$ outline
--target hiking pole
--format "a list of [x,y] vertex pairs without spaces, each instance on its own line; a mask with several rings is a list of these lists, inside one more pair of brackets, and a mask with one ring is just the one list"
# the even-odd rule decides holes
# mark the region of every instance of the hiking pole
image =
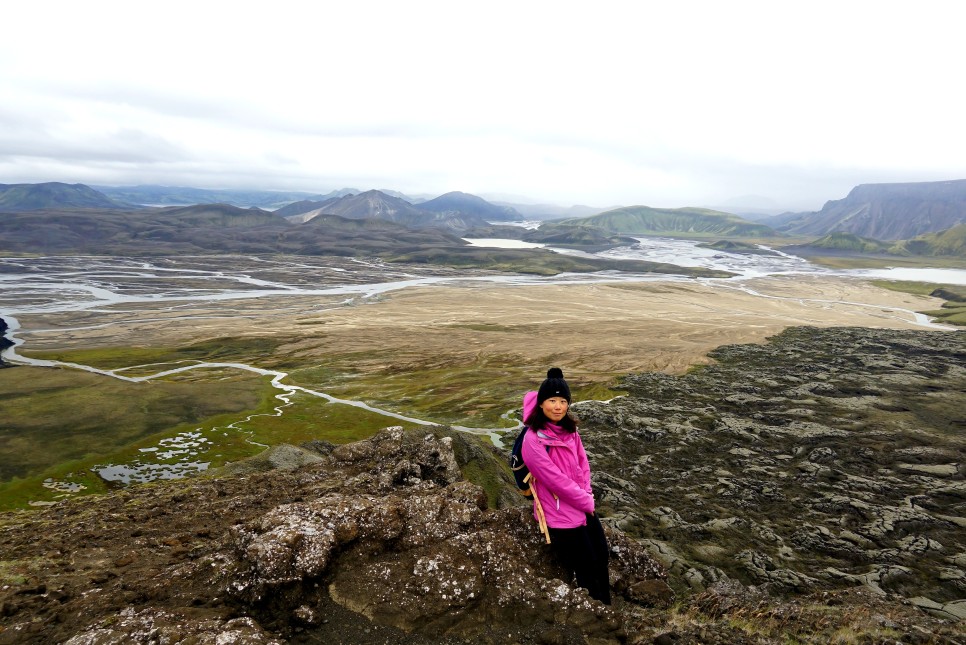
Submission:
[[542,506],[532,482],[535,478],[533,477],[532,473],[528,473],[524,481],[530,484],[530,489],[533,495],[534,503],[537,513],[539,526],[542,532],[545,536],[546,543],[550,545],[551,541],[544,513]]

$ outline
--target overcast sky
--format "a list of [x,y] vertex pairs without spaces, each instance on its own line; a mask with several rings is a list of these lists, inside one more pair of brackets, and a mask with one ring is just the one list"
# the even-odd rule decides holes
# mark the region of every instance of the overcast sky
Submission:
[[816,209],[860,183],[966,179],[963,17],[959,2],[770,1],[502,2],[285,2],[110,2],[7,2],[0,52],[0,183],[55,181],[116,185],[147,183],[216,188],[295,189],[322,193],[341,187],[394,189],[410,194],[440,194],[452,190],[562,204],[679,206],[759,203],[779,209]]

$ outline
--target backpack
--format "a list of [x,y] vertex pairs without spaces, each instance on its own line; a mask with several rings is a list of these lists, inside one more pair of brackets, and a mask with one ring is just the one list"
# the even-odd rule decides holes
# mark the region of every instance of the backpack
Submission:
[[524,437],[529,430],[528,426],[524,426],[516,438],[512,447],[508,461],[510,468],[513,473],[517,486],[519,492],[526,497],[531,497],[532,493],[530,485],[530,473],[528,468],[524,462],[522,456],[522,448]]

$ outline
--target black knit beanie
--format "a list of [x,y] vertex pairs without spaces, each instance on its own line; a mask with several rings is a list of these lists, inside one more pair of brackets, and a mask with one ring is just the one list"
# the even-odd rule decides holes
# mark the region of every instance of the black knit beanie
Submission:
[[550,368],[547,373],[547,379],[543,381],[538,391],[537,404],[539,407],[546,399],[554,397],[561,397],[566,399],[569,404],[571,401],[571,393],[568,385],[565,380],[561,369],[557,368]]

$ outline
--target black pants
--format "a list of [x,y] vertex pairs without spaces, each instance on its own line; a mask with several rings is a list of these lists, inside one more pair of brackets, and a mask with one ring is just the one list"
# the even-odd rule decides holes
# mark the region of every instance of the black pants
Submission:
[[549,528],[552,550],[562,566],[575,575],[577,585],[588,590],[590,596],[608,605],[611,603],[608,565],[609,551],[601,523],[595,514],[589,514],[586,526],[569,529],[561,529]]

